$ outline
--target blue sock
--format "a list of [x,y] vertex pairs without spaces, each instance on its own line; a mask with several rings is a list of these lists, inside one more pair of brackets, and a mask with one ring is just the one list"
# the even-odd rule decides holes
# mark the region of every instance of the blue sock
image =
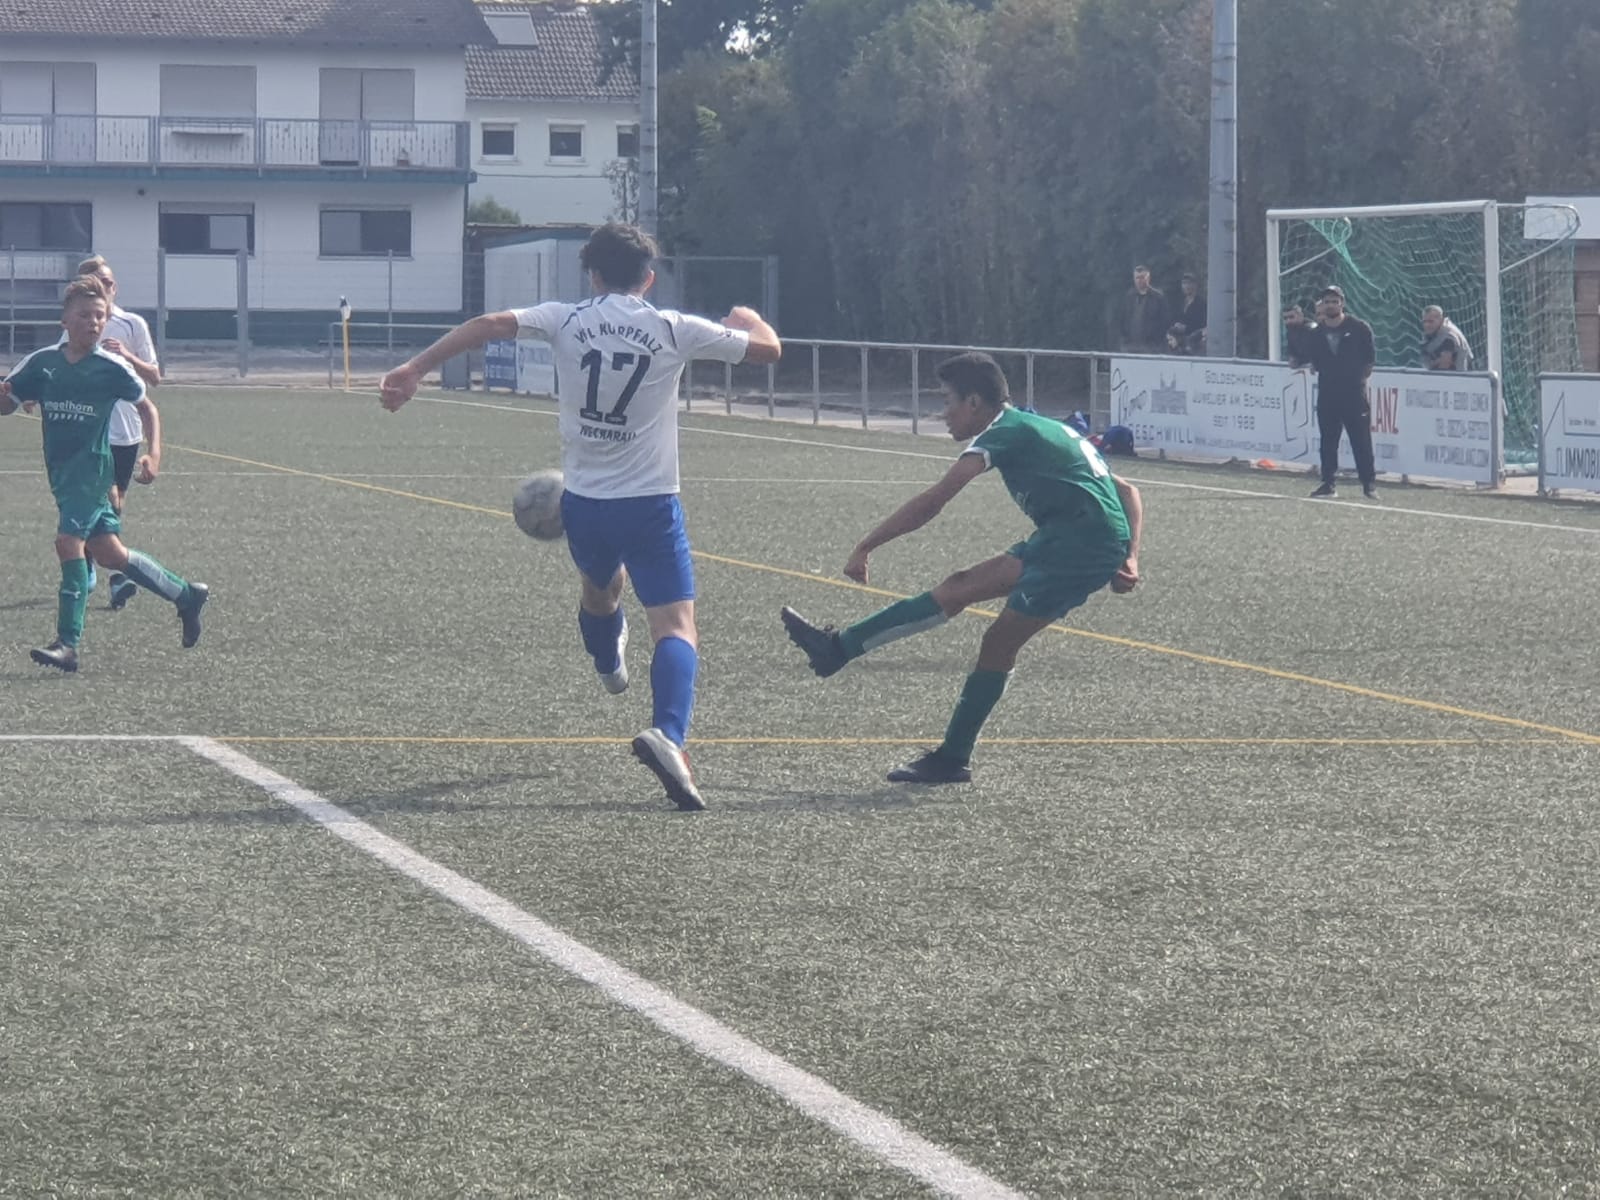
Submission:
[[624,624],[623,612],[620,606],[610,616],[598,616],[579,608],[579,625],[585,650],[593,659],[598,673],[607,674],[617,671],[620,666],[617,651],[617,642]]
[[679,637],[666,637],[656,643],[651,669],[651,683],[653,694],[654,726],[681,748],[685,743],[694,701],[694,688],[698,665],[697,648]]

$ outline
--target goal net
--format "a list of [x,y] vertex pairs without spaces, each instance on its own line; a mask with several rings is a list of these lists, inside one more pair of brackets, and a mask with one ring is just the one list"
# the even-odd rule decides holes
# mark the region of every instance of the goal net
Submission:
[[1319,291],[1333,283],[1344,289],[1348,310],[1373,326],[1378,366],[1420,367],[1421,311],[1435,304],[1460,328],[1472,350],[1472,370],[1492,370],[1500,376],[1505,412],[1504,442],[1508,467],[1536,461],[1539,373],[1581,371],[1574,293],[1574,238],[1579,224],[1576,210],[1559,204],[1511,205],[1475,201],[1450,204],[1315,210],[1274,210],[1268,213],[1268,253],[1276,265],[1269,289],[1273,357],[1280,357],[1282,308],[1298,302],[1309,314]]

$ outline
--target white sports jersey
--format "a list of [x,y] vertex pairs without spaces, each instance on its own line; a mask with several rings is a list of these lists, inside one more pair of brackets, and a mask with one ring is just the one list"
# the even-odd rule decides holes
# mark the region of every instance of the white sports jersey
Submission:
[[591,499],[616,499],[679,492],[677,421],[679,382],[685,363],[698,358],[738,364],[746,357],[749,335],[700,317],[656,308],[635,294],[607,293],[578,304],[550,302],[514,311],[521,335],[552,342],[566,489]]
[[[113,305],[101,337],[118,339],[136,358],[153,364],[157,362],[152,340],[147,324],[141,316]],[[143,424],[135,405],[120,400],[114,408],[109,427],[109,443],[115,446],[141,445],[143,439]],[[65,343],[66,337],[64,332],[58,344]]]

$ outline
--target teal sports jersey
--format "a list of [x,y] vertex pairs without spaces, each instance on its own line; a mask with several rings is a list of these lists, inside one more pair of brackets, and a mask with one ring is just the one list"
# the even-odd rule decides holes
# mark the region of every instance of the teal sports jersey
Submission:
[[1131,538],[1128,523],[1110,471],[1095,446],[1062,422],[1007,405],[986,429],[962,453],[982,455],[987,469],[998,470],[1013,500],[1038,527],[1093,517],[1110,538],[1126,542]]
[[113,412],[119,400],[136,403],[146,395],[144,385],[122,359],[98,348],[75,363],[66,358],[64,345],[40,349],[21,361],[8,377],[14,400],[38,401],[41,411],[45,462],[51,489],[59,506],[81,508],[104,500],[116,479],[108,435]]

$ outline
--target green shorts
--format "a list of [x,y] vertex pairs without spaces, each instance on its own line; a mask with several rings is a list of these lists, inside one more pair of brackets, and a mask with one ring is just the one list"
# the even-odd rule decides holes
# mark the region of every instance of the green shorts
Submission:
[[1053,622],[1086,602],[1089,596],[1108,584],[1127,558],[1129,543],[1108,538],[1100,530],[1069,526],[1039,528],[1032,537],[1009,548],[1008,554],[1021,560],[1024,571],[1008,597],[1007,607],[1034,618]]
[[101,496],[96,501],[78,499],[64,502],[58,499],[58,534],[66,534],[86,541],[100,534],[121,534],[120,517],[111,506],[107,497]]

